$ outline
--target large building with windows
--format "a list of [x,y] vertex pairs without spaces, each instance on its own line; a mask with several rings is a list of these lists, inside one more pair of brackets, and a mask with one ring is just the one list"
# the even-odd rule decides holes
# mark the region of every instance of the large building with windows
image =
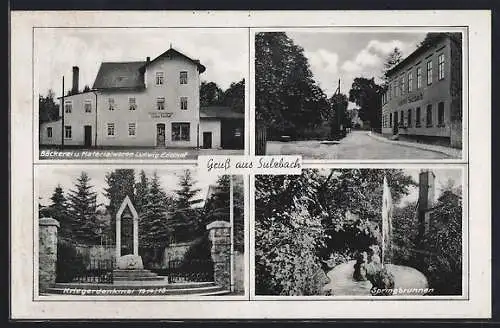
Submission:
[[100,67],[91,90],[78,91],[79,67],[73,67],[73,82],[71,95],[59,99],[63,103],[60,112],[61,120],[40,124],[40,145],[60,145],[64,136],[64,145],[89,147],[112,146],[183,148],[243,148],[244,114],[235,112],[227,107],[214,107],[200,108],[200,75],[206,68],[197,60],[191,59],[175,49],[171,48],[152,60],[132,62],[103,62]]
[[462,38],[461,33],[434,33],[419,47],[412,53],[398,64],[387,72],[388,83],[386,92],[382,95],[382,133],[387,136],[396,134],[403,138],[415,139],[427,142],[435,142],[457,148],[462,148]]

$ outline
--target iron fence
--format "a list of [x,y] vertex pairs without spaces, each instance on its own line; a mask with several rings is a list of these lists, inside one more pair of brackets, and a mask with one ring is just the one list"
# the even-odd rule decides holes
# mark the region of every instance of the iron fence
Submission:
[[192,282],[211,282],[215,279],[213,278],[214,266],[212,260],[203,260],[198,259],[194,260],[172,260],[168,261],[167,268],[163,269],[151,270],[158,274],[167,276],[169,283]]
[[114,265],[113,260],[91,259],[90,260],[89,264],[84,268],[78,272],[76,274],[73,279],[73,282],[84,283],[113,283],[113,271]]

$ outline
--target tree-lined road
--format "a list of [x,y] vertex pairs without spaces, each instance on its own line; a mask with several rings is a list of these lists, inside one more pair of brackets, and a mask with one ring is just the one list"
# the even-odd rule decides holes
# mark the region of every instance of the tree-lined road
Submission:
[[369,136],[368,131],[354,131],[349,134],[337,144],[323,144],[319,141],[304,141],[282,142],[273,141],[267,142],[266,155],[301,155],[307,159],[351,159],[368,160],[372,159],[381,160],[393,160],[410,159],[414,160],[427,159],[447,159],[451,157],[441,153],[429,150],[425,150],[412,147],[385,142]]

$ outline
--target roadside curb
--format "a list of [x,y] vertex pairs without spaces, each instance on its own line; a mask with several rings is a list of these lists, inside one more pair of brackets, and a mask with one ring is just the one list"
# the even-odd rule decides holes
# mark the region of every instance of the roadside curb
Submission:
[[399,141],[395,140],[389,140],[381,136],[376,135],[371,132],[368,132],[368,135],[373,138],[382,142],[393,144],[397,145],[410,147],[423,150],[430,151],[437,153],[443,154],[453,159],[462,159],[462,157],[461,150],[458,158],[456,153],[442,149],[438,149],[431,147],[428,146],[430,145],[416,143]]

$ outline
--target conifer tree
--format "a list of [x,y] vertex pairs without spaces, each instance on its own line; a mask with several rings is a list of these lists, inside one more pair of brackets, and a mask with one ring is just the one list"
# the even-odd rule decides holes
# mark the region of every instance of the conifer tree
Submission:
[[153,249],[166,246],[168,244],[169,234],[169,230],[167,224],[167,217],[169,200],[161,186],[159,178],[156,172],[153,173],[145,199],[145,203],[142,206],[142,210],[139,223],[139,230],[142,232],[139,235],[141,247]]
[[208,224],[211,222],[220,220],[225,221],[230,221],[230,175],[223,175],[218,178],[216,185],[209,187],[214,190],[212,194],[205,205],[205,219],[204,224]]
[[193,188],[196,182],[193,178],[190,170],[185,170],[179,179],[179,189],[175,190],[176,195],[175,210],[169,221],[170,230],[174,232],[174,239],[177,241],[185,241],[194,237],[194,236],[200,229],[200,223],[199,221],[200,213],[199,209],[195,209],[193,206],[200,203],[204,200],[195,197],[202,190],[198,188]]
[[105,181],[109,187],[104,188],[105,192],[105,196],[109,199],[109,204],[107,207],[108,212],[111,217],[111,225],[110,229],[111,235],[110,237],[112,241],[115,235],[116,227],[116,213],[127,195],[135,206],[134,188],[135,186],[135,173],[133,169],[117,169],[107,174],[106,173]]
[[60,228],[58,234],[63,238],[67,239],[71,239],[72,235],[72,223],[71,218],[68,214],[68,206],[67,201],[62,188],[59,184],[54,190],[51,198],[52,204],[48,207],[48,211],[50,216],[58,221],[60,225]]
[[75,190],[70,190],[68,197],[68,211],[72,219],[71,230],[75,241],[85,243],[93,243],[97,240],[95,219],[96,205],[96,193],[92,191],[93,187],[90,183],[90,178],[86,172],[82,172],[75,184]]
[[148,179],[144,171],[145,170],[141,170],[139,176],[139,182],[136,183],[135,188],[135,206],[138,213],[142,213],[144,205],[148,202],[146,198],[148,193],[149,183]]

